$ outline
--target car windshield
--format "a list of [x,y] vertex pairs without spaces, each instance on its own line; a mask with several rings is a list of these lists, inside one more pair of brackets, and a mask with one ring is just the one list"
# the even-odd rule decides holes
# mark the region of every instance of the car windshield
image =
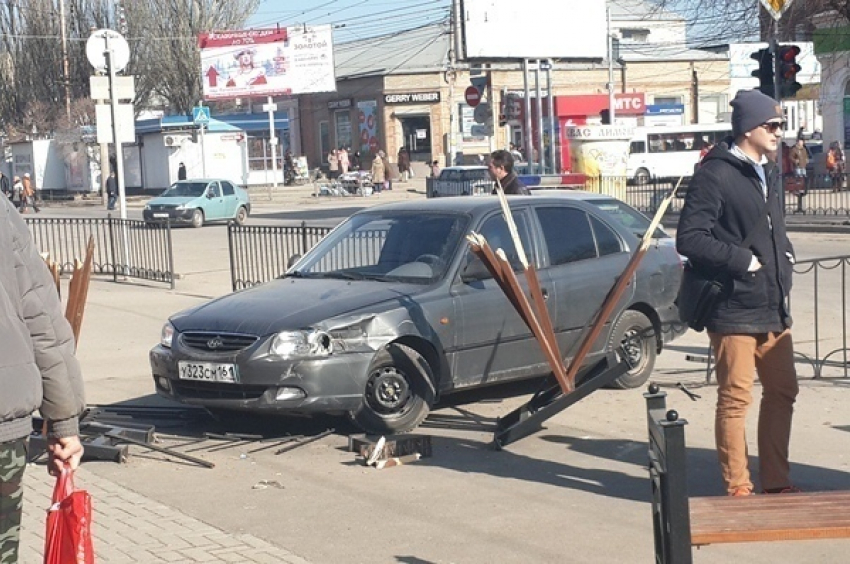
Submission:
[[208,184],[204,182],[177,182],[160,195],[160,197],[198,197],[203,195]]
[[359,214],[347,219],[287,272],[286,276],[313,278],[335,278],[349,280],[362,280],[401,281],[417,283],[431,283],[443,277],[467,231],[468,216],[449,213],[427,213],[404,211],[385,211]]
[[[589,199],[588,202],[607,214],[611,218],[623,225],[638,237],[643,237],[651,222],[645,215],[620,200],[612,199]],[[670,236],[659,227],[652,236],[655,238],[664,239]]]

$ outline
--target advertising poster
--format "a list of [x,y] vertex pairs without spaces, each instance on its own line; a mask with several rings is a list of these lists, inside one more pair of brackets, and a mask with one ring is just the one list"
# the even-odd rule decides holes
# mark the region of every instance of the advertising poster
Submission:
[[300,26],[275,29],[215,32],[199,35],[204,98],[210,100],[336,91],[333,55],[332,31],[329,25],[304,28]]
[[373,100],[369,101],[361,101],[357,103],[359,128],[359,149],[361,156],[369,152],[374,154],[379,149],[377,135],[377,102]]

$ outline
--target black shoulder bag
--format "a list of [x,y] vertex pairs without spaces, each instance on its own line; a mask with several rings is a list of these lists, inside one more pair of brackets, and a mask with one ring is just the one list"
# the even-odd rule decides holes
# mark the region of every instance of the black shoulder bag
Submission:
[[[730,284],[731,280],[720,275],[708,278],[688,262],[685,265],[679,291],[675,302],[678,308],[680,321],[687,324],[690,328],[698,332],[703,331],[706,323],[714,310],[718,300]],[[768,215],[768,206],[766,201],[760,218],[742,243],[741,248],[747,248],[751,242],[756,232]]]

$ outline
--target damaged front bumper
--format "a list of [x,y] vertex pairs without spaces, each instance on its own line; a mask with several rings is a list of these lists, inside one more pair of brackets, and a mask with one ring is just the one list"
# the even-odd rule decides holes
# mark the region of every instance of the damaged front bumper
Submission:
[[[180,402],[208,407],[256,411],[276,411],[294,413],[342,413],[358,409],[361,405],[368,375],[368,368],[376,351],[371,350],[334,354],[321,358],[305,360],[284,360],[272,358],[269,354],[239,355],[229,358],[211,355],[186,354],[180,347],[168,348],[159,345],[150,350],[149,357],[157,393]],[[226,363],[234,365],[238,382],[209,381],[181,378],[179,364],[181,360],[187,362]]]

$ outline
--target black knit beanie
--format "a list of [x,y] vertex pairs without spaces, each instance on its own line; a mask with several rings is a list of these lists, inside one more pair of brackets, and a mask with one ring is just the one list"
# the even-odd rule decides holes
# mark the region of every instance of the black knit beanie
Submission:
[[736,138],[745,133],[772,119],[785,119],[779,102],[757,90],[739,90],[731,104],[733,109],[732,116],[732,122],[733,134]]

